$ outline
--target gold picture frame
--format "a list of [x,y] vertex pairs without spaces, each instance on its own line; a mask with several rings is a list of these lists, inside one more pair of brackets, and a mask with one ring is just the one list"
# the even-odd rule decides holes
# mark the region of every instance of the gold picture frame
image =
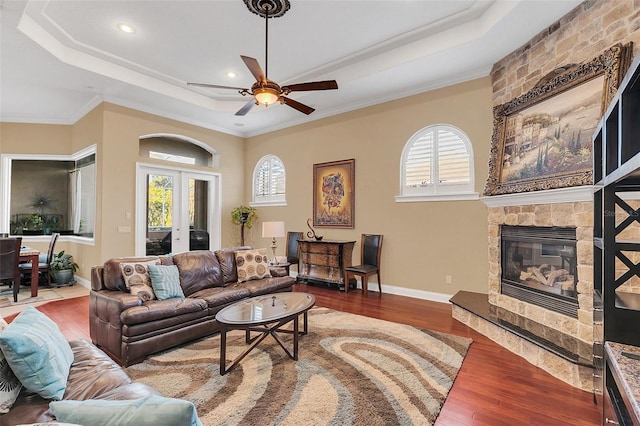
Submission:
[[494,107],[492,143],[489,162],[489,175],[483,194],[487,196],[535,191],[592,184],[592,136],[605,110],[614,96],[621,81],[631,61],[631,44],[625,45],[617,44],[589,62],[566,65],[543,77],[531,91],[506,103]]
[[321,227],[354,228],[355,190],[355,159],[350,159],[339,161],[313,164],[313,226]]

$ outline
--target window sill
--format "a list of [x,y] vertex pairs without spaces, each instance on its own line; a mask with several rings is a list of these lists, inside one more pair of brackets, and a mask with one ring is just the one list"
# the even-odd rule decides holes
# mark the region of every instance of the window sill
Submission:
[[249,204],[250,207],[255,207],[276,206],[287,206],[287,204],[286,200],[275,200],[271,201],[267,201],[251,202]]
[[399,195],[395,197],[395,202],[422,202],[445,201],[460,201],[479,200],[479,194],[476,192],[468,192],[464,193],[440,194],[404,195]]

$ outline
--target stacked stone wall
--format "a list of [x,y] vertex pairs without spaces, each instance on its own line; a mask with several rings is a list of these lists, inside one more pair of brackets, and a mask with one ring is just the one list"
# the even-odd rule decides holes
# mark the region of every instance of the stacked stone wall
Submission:
[[548,28],[538,34],[527,43],[498,62],[493,66],[491,74],[492,79],[494,105],[502,104],[526,93],[543,77],[564,65],[589,61],[617,43],[625,44],[632,41],[634,56],[640,51],[640,0],[587,0]]

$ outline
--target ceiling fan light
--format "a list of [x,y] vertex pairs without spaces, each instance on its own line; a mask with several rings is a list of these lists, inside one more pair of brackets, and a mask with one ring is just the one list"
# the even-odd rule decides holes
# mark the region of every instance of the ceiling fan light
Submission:
[[254,96],[257,102],[266,106],[274,103],[278,100],[279,96],[277,91],[270,88],[266,87],[264,88],[259,88],[254,91]]

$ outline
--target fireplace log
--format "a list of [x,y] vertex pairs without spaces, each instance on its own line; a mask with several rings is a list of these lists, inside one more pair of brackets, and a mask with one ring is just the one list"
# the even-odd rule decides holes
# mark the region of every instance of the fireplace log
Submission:
[[558,282],[563,281],[570,277],[568,271],[564,269],[557,269],[549,268],[550,265],[544,264],[539,267],[532,267],[528,268],[527,272],[522,271],[519,278],[523,281],[530,279],[536,281],[541,284],[552,287]]

